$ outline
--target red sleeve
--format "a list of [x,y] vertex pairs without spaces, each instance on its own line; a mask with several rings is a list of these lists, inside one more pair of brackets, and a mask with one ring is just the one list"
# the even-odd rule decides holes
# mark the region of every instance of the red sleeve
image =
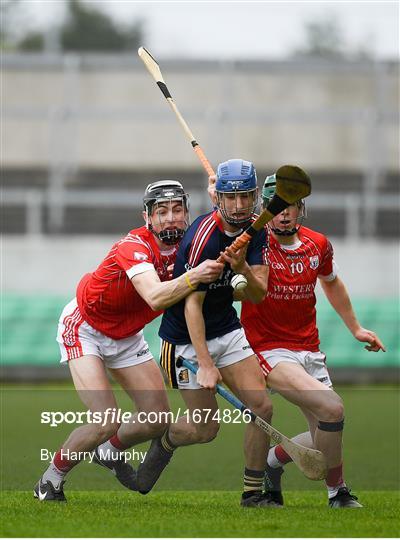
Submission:
[[151,247],[139,238],[136,240],[129,240],[121,242],[117,247],[117,250],[115,256],[115,260],[120,267],[125,270],[129,278],[131,278],[135,275],[154,268],[153,264]]
[[330,276],[334,272],[333,255],[333,248],[329,240],[325,238],[325,244],[322,252],[322,256],[321,263],[318,270],[318,274],[322,276]]

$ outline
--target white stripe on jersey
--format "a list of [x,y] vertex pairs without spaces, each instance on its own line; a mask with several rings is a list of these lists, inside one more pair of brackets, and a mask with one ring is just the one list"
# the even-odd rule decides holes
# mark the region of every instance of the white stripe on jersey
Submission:
[[136,264],[127,270],[126,271],[127,276],[131,279],[135,276],[146,272],[152,270],[156,271],[154,266],[152,263],[146,262],[141,262],[143,263]]
[[212,229],[217,225],[211,214],[201,225],[197,231],[195,236],[193,240],[191,249],[189,253],[188,262],[190,266],[194,266],[196,263],[201,251],[201,249],[207,236]]

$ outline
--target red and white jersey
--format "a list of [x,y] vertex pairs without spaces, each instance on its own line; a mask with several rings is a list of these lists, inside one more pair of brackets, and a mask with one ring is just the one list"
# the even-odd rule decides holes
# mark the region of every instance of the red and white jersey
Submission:
[[333,259],[333,249],[328,239],[323,235],[302,226],[298,233],[299,242],[291,246],[282,246],[273,234],[269,232],[269,248],[267,256],[269,268],[268,288],[266,297],[263,302],[257,305],[246,301],[242,306],[241,322],[246,331],[246,335],[253,349],[257,352],[279,348],[285,348],[291,350],[305,350],[314,352],[319,350],[319,341],[318,330],[316,326],[316,298],[314,293],[317,277],[330,282],[336,277],[337,269]]
[[95,271],[83,277],[77,287],[77,300],[80,311],[85,321],[95,329],[113,339],[122,339],[133,335],[143,329],[146,324],[160,315],[162,311],[155,312],[136,291],[131,281],[134,276],[152,269],[156,271],[161,281],[167,281],[169,277],[167,267],[175,262],[177,247],[173,246],[166,252],[161,252],[152,233],[145,226],[131,231],[123,238],[114,244],[106,257]]

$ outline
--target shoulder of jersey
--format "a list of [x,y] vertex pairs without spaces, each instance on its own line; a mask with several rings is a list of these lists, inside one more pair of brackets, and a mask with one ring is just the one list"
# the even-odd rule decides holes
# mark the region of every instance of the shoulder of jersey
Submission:
[[137,228],[130,230],[128,234],[123,238],[121,239],[129,239],[135,236],[146,237],[146,239],[149,235],[153,234],[145,227],[147,226],[142,226]]
[[193,227],[199,225],[204,219],[209,217],[210,216],[215,212],[213,211],[212,211],[205,214],[199,216],[192,222],[191,227]]
[[142,244],[149,248],[154,247],[156,244],[153,239],[152,233],[144,226],[132,230],[116,244],[121,246],[122,245],[132,243]]
[[300,230],[302,235],[311,239],[315,242],[320,243],[318,244],[323,244],[327,242],[327,237],[323,234],[319,232],[306,227],[302,226]]

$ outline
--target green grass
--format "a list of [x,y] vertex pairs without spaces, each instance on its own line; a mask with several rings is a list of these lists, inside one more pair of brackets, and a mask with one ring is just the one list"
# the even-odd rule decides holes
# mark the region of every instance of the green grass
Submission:
[[[32,500],[32,488],[48,464],[40,460],[40,448],[47,448],[53,451],[59,447],[73,428],[70,424],[52,428],[39,422],[42,410],[54,411],[83,410],[75,391],[67,384],[29,386],[7,385],[2,388],[1,449],[3,531],[3,536],[81,536],[85,537],[142,536],[148,537],[171,536],[279,537],[308,536],[319,537],[352,536],[373,537],[396,536],[399,532],[399,500],[396,492],[399,488],[399,395],[397,386],[340,387],[336,389],[344,400],[346,411],[344,442],[345,478],[366,508],[360,510],[331,510],[326,507],[326,493],[323,483],[309,481],[292,465],[288,466],[283,479],[287,506],[283,509],[240,509],[239,502],[242,485],[243,459],[243,424],[222,424],[218,437],[212,443],[179,449],[152,493],[145,497],[125,491],[106,470],[84,462],[73,469],[66,485],[67,505],[53,505]],[[274,394],[274,425],[287,435],[294,435],[307,429],[304,420],[296,408]],[[168,392],[173,410],[183,406],[178,392]],[[118,402],[123,410],[130,409],[129,397],[118,391]],[[147,450],[146,444],[137,446],[136,450]],[[226,403],[220,399],[220,407],[227,408]]]
[[243,509],[238,505],[238,493],[226,492],[158,492],[144,497],[126,492],[70,492],[68,504],[43,503],[33,500],[31,492],[6,492],[2,498],[3,521],[0,532],[5,537],[222,537],[394,537],[399,534],[399,498],[394,492],[360,492],[359,496],[365,506],[361,509],[334,510],[327,507],[325,495],[312,492],[291,492],[286,495],[287,504],[286,508]]

